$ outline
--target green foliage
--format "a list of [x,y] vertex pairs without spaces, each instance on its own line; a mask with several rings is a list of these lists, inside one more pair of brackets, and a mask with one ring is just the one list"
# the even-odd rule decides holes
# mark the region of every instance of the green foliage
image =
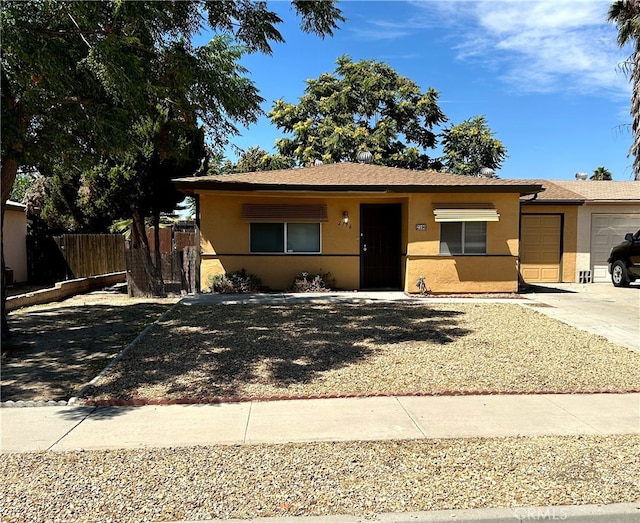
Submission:
[[480,172],[483,167],[498,170],[506,156],[506,149],[500,141],[494,138],[484,116],[476,116],[457,125],[453,125],[443,131],[442,140],[444,155],[444,165],[448,172],[456,174],[472,176],[480,176]]
[[600,166],[595,169],[590,177],[591,180],[601,180],[608,181],[612,180],[612,175],[610,171],[602,166]]
[[[222,148],[237,131],[236,124],[246,125],[256,120],[262,99],[237,61],[245,50],[271,53],[270,42],[281,42],[282,38],[276,27],[281,21],[276,14],[268,10],[266,2],[247,2],[243,0],[172,2],[74,2],[62,0],[35,1],[9,1],[0,2],[0,23],[2,43],[2,181],[3,201],[11,191],[17,168],[30,164],[47,176],[54,166],[64,164],[69,169],[88,168],[106,158],[119,161],[138,152],[131,134],[139,123],[159,105],[170,104],[175,117],[204,123],[210,141]],[[342,17],[334,1],[324,2],[293,2],[304,30],[330,36]],[[198,47],[193,44],[194,37],[208,28],[216,35],[209,43]]]
[[36,174],[32,172],[18,172],[16,175],[15,181],[9,197],[10,200],[17,202],[23,203],[23,200],[28,190],[33,183],[35,178],[36,178]]
[[220,274],[215,275],[209,278],[208,287],[212,292],[227,294],[246,293],[255,293],[260,291],[261,287],[261,281],[256,275],[248,274],[244,268],[240,271],[237,271],[232,273]]
[[329,292],[335,285],[335,279],[331,277],[331,273],[315,274],[303,272],[296,276],[290,290],[293,292]]
[[640,3],[636,0],[616,0],[611,5],[608,12],[608,21],[615,24],[618,30],[618,36],[617,40],[620,47],[630,44],[634,47],[631,55],[621,66],[624,71],[629,74],[632,82],[630,111],[631,119],[631,126],[633,141],[628,154],[634,157],[633,167],[635,180],[640,181]]
[[264,150],[259,147],[251,147],[242,153],[238,161],[234,163],[227,159],[221,162],[213,168],[214,174],[220,174],[241,173],[261,171],[267,171],[292,168],[296,165],[294,159],[277,154],[273,155]]
[[373,156],[372,163],[410,168],[432,168],[436,162],[428,157],[423,150],[435,147],[436,139],[432,127],[447,120],[437,104],[438,94],[432,87],[423,93],[415,82],[400,75],[385,63],[368,60],[354,62],[347,55],[338,58],[336,72],[322,74],[316,79],[308,80],[305,92],[297,104],[287,103],[281,99],[275,102],[269,114],[272,122],[281,130],[292,135],[279,140],[275,143],[281,155],[293,158],[301,164],[306,165],[318,160],[328,163],[344,161],[356,161],[358,152],[369,151]]

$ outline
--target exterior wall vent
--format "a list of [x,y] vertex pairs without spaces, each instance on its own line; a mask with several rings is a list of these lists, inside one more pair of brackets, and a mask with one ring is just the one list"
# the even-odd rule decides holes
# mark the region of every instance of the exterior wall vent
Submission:
[[592,271],[590,270],[586,270],[582,271],[579,271],[578,276],[578,282],[582,284],[592,283]]

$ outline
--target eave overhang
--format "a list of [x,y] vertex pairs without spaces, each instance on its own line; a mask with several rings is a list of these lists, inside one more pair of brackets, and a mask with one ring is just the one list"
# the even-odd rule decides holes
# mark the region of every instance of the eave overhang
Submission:
[[175,179],[173,183],[178,190],[186,194],[193,194],[204,191],[269,192],[303,192],[326,193],[371,193],[386,194],[409,193],[463,193],[467,194],[476,193],[486,194],[491,193],[515,193],[521,196],[536,194],[543,188],[538,184],[474,185],[470,184],[454,185],[322,185],[296,184],[270,184],[206,180],[190,179]]

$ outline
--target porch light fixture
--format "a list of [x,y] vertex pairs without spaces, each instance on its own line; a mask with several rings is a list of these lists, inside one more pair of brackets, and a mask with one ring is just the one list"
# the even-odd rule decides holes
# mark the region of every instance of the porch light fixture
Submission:
[[349,216],[348,211],[344,211],[343,214],[343,222],[345,225],[348,224],[349,220]]

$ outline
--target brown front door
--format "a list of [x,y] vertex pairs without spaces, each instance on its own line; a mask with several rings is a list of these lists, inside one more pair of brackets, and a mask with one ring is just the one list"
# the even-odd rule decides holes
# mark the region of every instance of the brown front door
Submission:
[[360,246],[361,274],[361,289],[401,289],[401,204],[362,204],[360,212],[361,218],[361,242]]

